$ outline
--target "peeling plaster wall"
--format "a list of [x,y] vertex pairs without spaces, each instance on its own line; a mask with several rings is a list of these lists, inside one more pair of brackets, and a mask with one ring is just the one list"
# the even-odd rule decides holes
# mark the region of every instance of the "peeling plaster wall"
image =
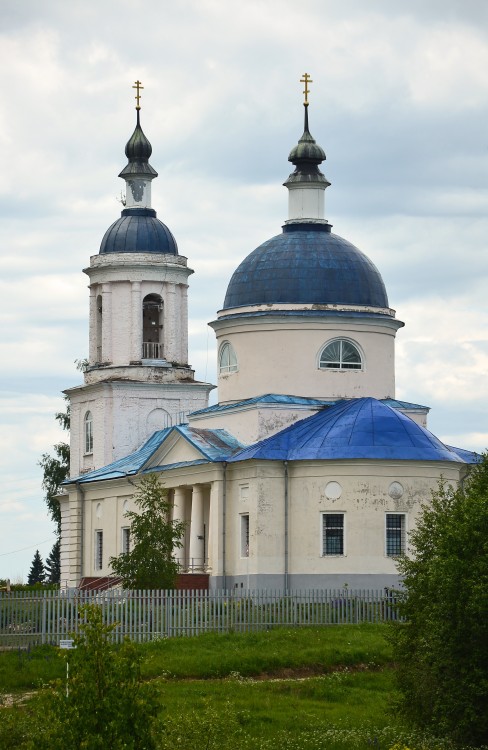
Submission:
[[[138,449],[154,431],[167,427],[172,419],[178,421],[178,415],[206,407],[211,386],[194,382],[153,383],[149,382],[116,381],[99,383],[83,388],[69,390],[71,408],[71,431],[70,476],[74,477],[91,469],[102,467]],[[84,451],[84,418],[87,411],[91,411],[93,416],[93,453],[86,455]]]
[[269,406],[258,404],[247,407],[236,407],[235,410],[224,412],[216,412],[200,416],[190,416],[190,423],[192,427],[213,429],[224,428],[244,444],[249,444],[268,437],[295,422],[310,416],[318,411],[320,407],[300,407],[285,405],[277,405]]
[[[398,578],[394,559],[386,555],[386,513],[406,513],[406,533],[413,529],[422,503],[428,502],[441,477],[456,486],[459,476],[459,465],[425,462],[362,462],[358,461],[324,462],[297,462],[289,464],[289,568],[290,584],[323,587],[342,585],[392,585]],[[229,584],[284,586],[284,468],[281,462],[246,462],[246,466],[230,465],[231,478],[228,483],[228,563],[227,572]],[[324,512],[343,513],[345,526],[344,537],[345,547],[343,556],[322,555],[322,516]],[[249,559],[240,556],[238,517],[241,512],[250,512]],[[334,500],[326,496],[326,487],[330,481],[341,485],[341,496]],[[402,497],[391,497],[390,488],[393,482],[403,485]],[[239,494],[239,486],[249,483],[248,500],[244,506]]]
[[[236,354],[238,367],[236,372],[218,375],[219,403],[251,398],[265,393],[296,394],[298,388],[300,396],[325,399],[353,398],[367,396],[379,398],[395,398],[394,343],[396,331],[401,324],[392,317],[317,318],[284,317],[280,320],[277,315],[268,318],[258,317],[253,318],[237,317],[233,319],[213,321],[212,325],[217,335],[218,351],[225,341],[230,342]],[[339,336],[355,342],[363,356],[363,370],[344,370],[318,369],[319,355],[326,343]]]

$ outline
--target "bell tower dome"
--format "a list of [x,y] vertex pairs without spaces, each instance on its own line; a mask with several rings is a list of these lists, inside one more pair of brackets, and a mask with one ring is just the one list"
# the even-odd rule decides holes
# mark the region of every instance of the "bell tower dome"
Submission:
[[193,272],[187,265],[187,258],[179,254],[176,240],[168,227],[159,219],[151,205],[151,183],[158,173],[149,163],[152,147],[141,127],[140,105],[142,84],[136,80],[136,127],[125,148],[128,162],[119,175],[127,183],[122,215],[105,231],[98,254],[92,256],[85,272],[89,278],[90,299],[89,320],[89,355],[83,385],[66,391],[71,403],[71,476],[103,466],[136,450],[154,431],[185,421],[189,412],[206,406],[212,385],[195,381],[194,372],[188,362],[188,278]]

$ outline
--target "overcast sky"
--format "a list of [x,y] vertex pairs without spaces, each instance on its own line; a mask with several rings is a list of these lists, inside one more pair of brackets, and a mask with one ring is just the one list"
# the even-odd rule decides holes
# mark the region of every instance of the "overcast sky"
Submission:
[[258,245],[279,232],[287,213],[287,196],[282,184],[292,169],[286,157],[302,133],[302,73],[311,73],[310,130],[328,156],[322,170],[333,185],[326,192],[326,215],[336,232],[363,250],[381,270],[391,305],[406,325],[397,335],[397,398],[432,406],[428,427],[444,441],[463,448],[482,450],[488,446],[488,4],[480,0],[255,0],[59,0],[1,0],[0,62],[1,74],[0,143],[3,179],[0,183],[0,380],[0,576],[25,581],[36,547],[45,560],[54,542],[54,528],[45,511],[38,460],[63,436],[53,417],[62,406],[61,390],[81,382],[73,360],[87,356],[88,279],[81,271],[97,251],[106,228],[121,214],[117,197],[125,184],[116,176],[125,164],[124,147],[135,125],[133,81],[143,82],[142,126],[154,149],[151,163],[160,174],[153,184],[153,203],[159,218],[169,226],[195,274],[190,279],[190,360],[198,378],[216,382],[214,334],[206,325],[221,306],[232,270]]

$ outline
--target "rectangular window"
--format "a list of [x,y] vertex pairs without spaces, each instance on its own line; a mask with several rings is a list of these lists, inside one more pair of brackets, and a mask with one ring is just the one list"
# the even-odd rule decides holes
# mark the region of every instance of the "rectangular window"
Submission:
[[240,514],[240,530],[241,548],[240,557],[249,557],[249,514]]
[[103,531],[99,530],[95,530],[95,570],[101,570],[103,566]]
[[405,525],[405,514],[401,513],[386,513],[386,555],[394,557],[405,553],[406,544]]
[[128,554],[130,550],[130,527],[122,527],[121,550],[122,554]]
[[332,513],[324,513],[322,516],[322,531],[323,535],[322,540],[322,552],[323,556],[332,555],[344,555],[344,514]]

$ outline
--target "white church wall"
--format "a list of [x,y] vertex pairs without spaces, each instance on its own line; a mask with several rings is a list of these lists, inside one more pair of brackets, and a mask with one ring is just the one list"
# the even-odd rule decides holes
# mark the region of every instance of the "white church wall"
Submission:
[[[288,570],[290,587],[387,586],[399,584],[394,558],[386,554],[386,513],[405,515],[406,533],[414,528],[422,503],[428,502],[441,477],[455,486],[459,477],[459,465],[430,462],[343,462],[293,462],[289,464],[288,505]],[[246,462],[244,466],[230,465],[232,479],[228,480],[227,565],[227,581],[230,586],[242,584],[246,587],[284,586],[285,558],[285,470],[282,462]],[[342,514],[344,523],[344,553],[339,555],[324,555],[322,545],[323,513]],[[249,513],[249,558],[241,555],[239,518],[244,513]],[[243,500],[242,487],[247,485],[248,489]]]
[[287,405],[254,405],[247,407],[237,407],[227,412],[215,412],[204,415],[190,416],[190,425],[198,429],[225,429],[245,445],[252,443],[276,433],[287,426],[316,413],[320,407],[298,407]]
[[[320,320],[269,321],[259,318],[241,319],[214,323],[219,348],[224,341],[229,341],[233,347],[237,357],[237,371],[218,375],[219,403],[249,398],[270,392],[316,398],[331,399],[371,396],[378,399],[395,397],[394,338],[399,322],[389,318],[376,322],[366,321],[360,319]],[[320,353],[326,344],[336,338],[345,338],[355,343],[363,355],[363,366],[361,370],[348,370],[319,369]]]

